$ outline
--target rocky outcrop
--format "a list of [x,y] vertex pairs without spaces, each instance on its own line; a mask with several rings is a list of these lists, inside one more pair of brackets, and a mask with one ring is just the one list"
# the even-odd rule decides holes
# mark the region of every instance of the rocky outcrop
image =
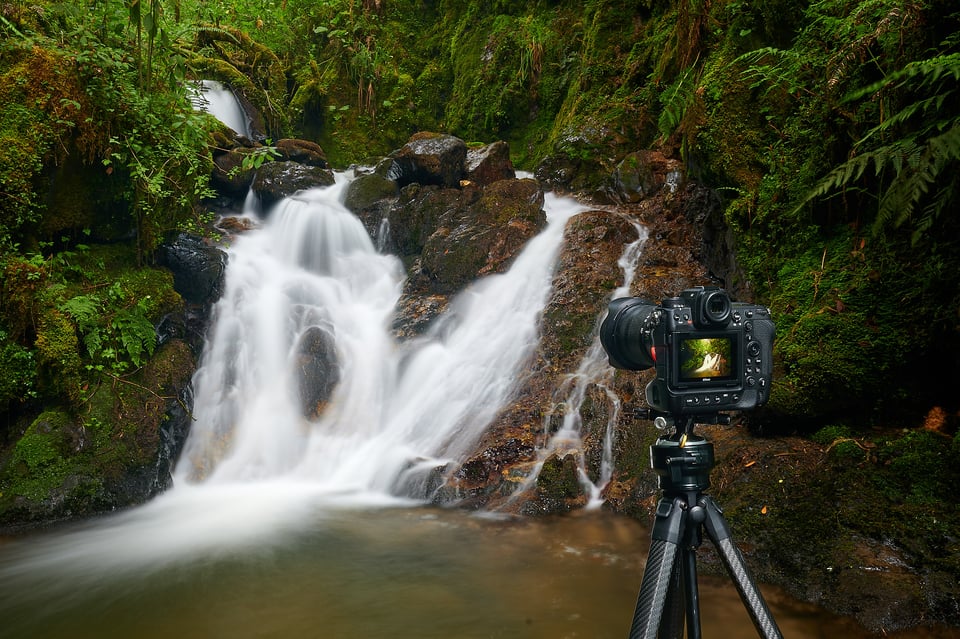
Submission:
[[207,243],[203,238],[185,233],[175,233],[158,250],[158,262],[169,269],[173,273],[175,289],[187,303],[208,306],[212,305],[222,295],[227,259],[226,252]]
[[259,198],[262,210],[267,213],[273,206],[284,198],[292,195],[301,190],[332,185],[335,180],[331,170],[290,161],[268,162],[258,169],[251,185],[252,190]]
[[370,171],[357,176],[345,189],[344,204],[359,217],[380,247],[401,257],[407,266],[408,279],[395,325],[398,336],[416,335],[445,309],[449,298],[476,278],[505,270],[521,247],[546,225],[541,185],[534,179],[518,179],[509,158],[509,147],[504,142],[468,149],[464,142],[452,136],[420,132]]
[[424,132],[414,135],[405,146],[392,153],[389,158],[392,162],[386,176],[395,181],[401,189],[409,184],[434,185],[445,187],[456,187],[464,175],[464,165],[467,153],[467,146],[463,141],[453,136]]
[[323,412],[336,386],[340,381],[335,339],[331,332],[313,325],[299,339],[295,361],[301,410],[303,415],[309,419],[315,419]]
[[323,149],[313,141],[283,138],[270,147],[254,142],[225,127],[215,132],[211,146],[214,168],[211,174],[211,184],[225,201],[224,208],[238,208],[243,202],[251,188],[257,193],[265,210],[284,197],[291,195],[298,190],[333,184],[333,176]]

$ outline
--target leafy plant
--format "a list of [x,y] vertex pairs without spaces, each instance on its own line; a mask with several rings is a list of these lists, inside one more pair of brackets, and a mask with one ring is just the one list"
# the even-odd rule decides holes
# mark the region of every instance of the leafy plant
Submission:
[[[143,366],[146,356],[152,354],[156,346],[156,333],[153,324],[148,318],[149,296],[140,300],[133,307],[121,308],[106,313],[107,307],[101,299],[94,295],[78,295],[61,304],[60,309],[72,317],[81,333],[84,346],[89,356],[96,363],[91,367],[102,370],[105,366],[117,373],[125,372],[131,364],[135,367]],[[109,290],[108,297],[114,304],[123,302],[124,296],[118,285],[114,284]]]
[[282,155],[276,147],[268,144],[254,149],[244,155],[241,163],[240,170],[245,171],[249,171],[259,169],[263,164],[274,161]]
[[960,117],[958,81],[960,77],[960,54],[950,54],[911,63],[880,81],[851,94],[845,101],[851,103],[863,100],[874,101],[892,93],[909,96],[893,114],[874,127],[854,145],[851,158],[831,171],[808,196],[804,203],[859,183],[870,167],[879,185],[878,210],[873,229],[876,235],[889,226],[898,227],[913,220],[912,244],[916,244],[931,228],[940,216],[955,205],[960,187],[960,175],[956,170],[960,154]]

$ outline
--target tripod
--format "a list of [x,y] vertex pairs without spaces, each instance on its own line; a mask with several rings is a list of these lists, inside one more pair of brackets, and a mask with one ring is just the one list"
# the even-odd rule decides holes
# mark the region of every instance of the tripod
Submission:
[[[651,466],[658,476],[662,496],[658,503],[652,533],[652,539],[629,639],[680,639],[684,626],[684,611],[688,639],[701,639],[696,550],[702,543],[702,528],[706,529],[759,634],[766,639],[782,639],[781,633],[756,585],[748,574],[743,557],[732,540],[730,531],[719,508],[710,496],[702,492],[710,486],[709,474],[714,465],[713,445],[704,438],[693,434],[694,417],[674,418],[677,426],[675,435],[659,438],[651,448]],[[705,419],[715,424],[721,416],[712,416]]]

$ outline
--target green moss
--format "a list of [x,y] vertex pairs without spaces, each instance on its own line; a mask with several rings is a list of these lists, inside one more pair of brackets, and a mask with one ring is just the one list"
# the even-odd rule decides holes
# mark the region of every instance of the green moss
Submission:
[[960,460],[952,446],[953,440],[935,432],[920,430],[904,432],[901,436],[882,441],[877,451],[877,461],[883,468],[873,476],[873,483],[892,499],[902,499],[909,503],[920,506],[927,505],[933,506],[942,501],[945,495],[952,491],[958,476],[956,469]]
[[35,502],[41,502],[49,498],[53,492],[61,487],[69,475],[75,471],[75,466],[68,457],[71,448],[70,433],[72,422],[67,414],[57,411],[47,411],[35,420],[15,445],[10,461],[0,474],[0,484],[5,486],[3,493],[6,498],[20,497]]
[[74,403],[80,400],[79,390],[82,365],[79,353],[79,344],[75,328],[68,316],[56,308],[48,307],[41,312],[35,345],[37,349],[39,362],[42,366],[41,383],[48,395],[59,395],[67,397]]
[[543,499],[558,500],[573,499],[581,496],[584,490],[579,480],[579,474],[577,466],[577,461],[573,455],[566,455],[562,457],[554,454],[544,462],[542,466],[536,482],[538,492]]
[[0,370],[4,371],[0,379],[0,414],[11,404],[21,402],[36,396],[35,384],[37,373],[36,361],[33,351],[25,348],[10,340],[5,332],[0,329]]

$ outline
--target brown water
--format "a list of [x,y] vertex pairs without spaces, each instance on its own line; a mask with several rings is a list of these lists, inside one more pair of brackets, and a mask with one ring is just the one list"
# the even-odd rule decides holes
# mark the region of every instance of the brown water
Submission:
[[[648,530],[633,520],[597,513],[542,520],[500,520],[456,512],[416,508],[392,508],[318,513],[271,538],[196,556],[137,564],[133,569],[101,560],[86,566],[76,560],[84,551],[57,560],[59,545],[84,548],[96,527],[10,541],[0,545],[0,638],[168,639],[273,637],[362,638],[622,638],[628,635],[648,543]],[[868,637],[855,624],[793,600],[774,588],[761,587],[785,637]],[[700,575],[703,637],[757,637],[756,633],[730,581]],[[929,632],[917,631],[901,637],[932,637]],[[108,542],[115,531],[99,533]]]

